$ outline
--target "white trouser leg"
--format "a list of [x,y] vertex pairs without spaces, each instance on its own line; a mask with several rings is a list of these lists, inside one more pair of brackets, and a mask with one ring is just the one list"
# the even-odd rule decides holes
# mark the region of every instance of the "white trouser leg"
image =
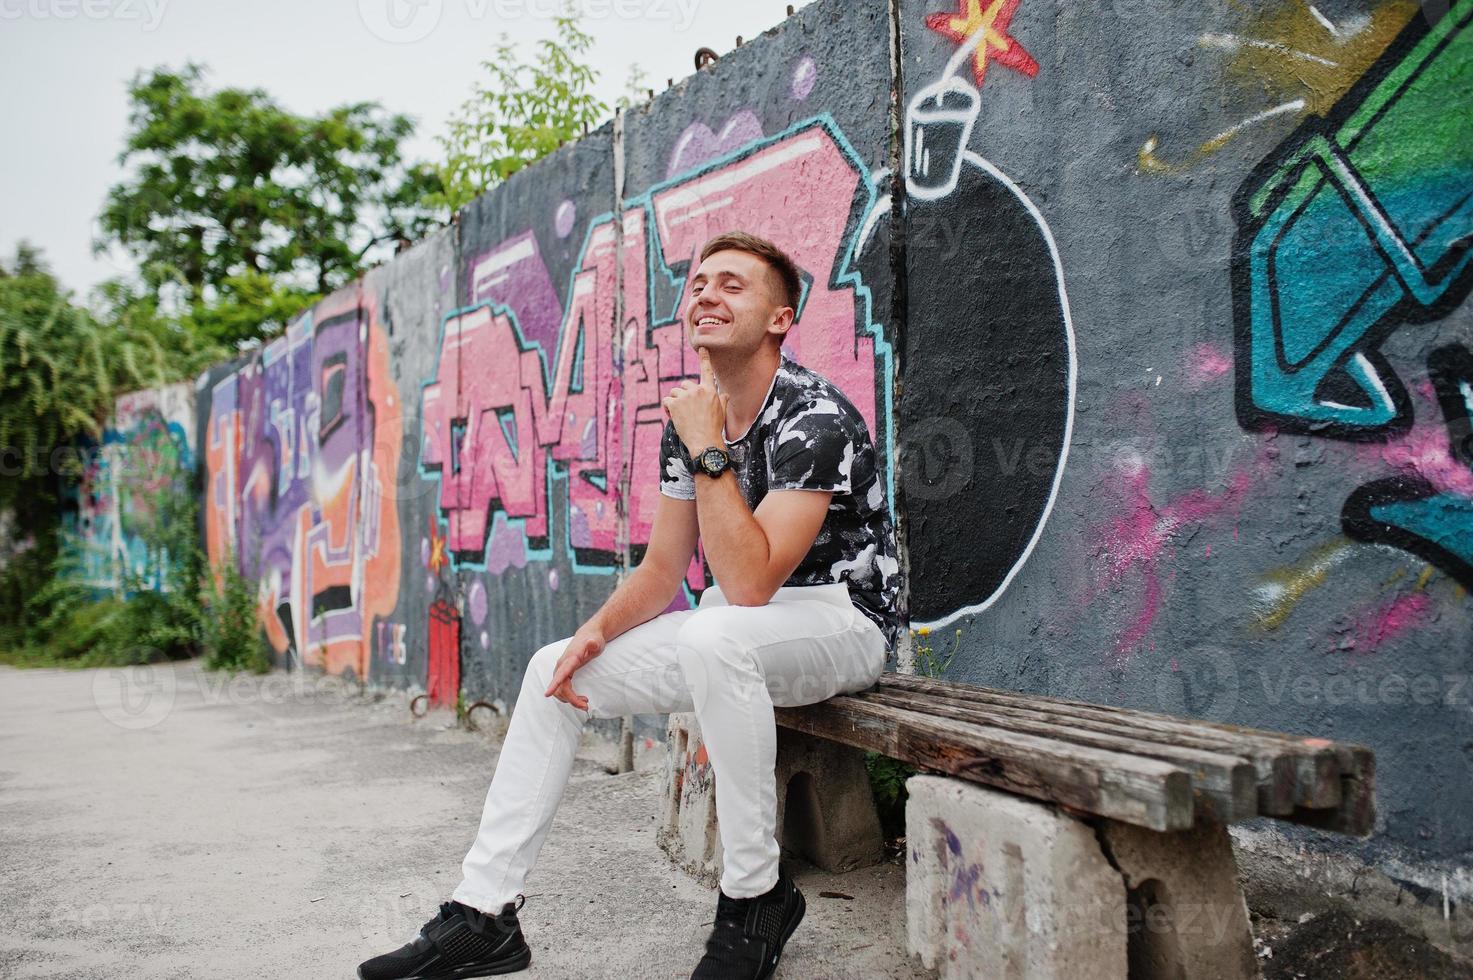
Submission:
[[881,631],[853,607],[844,584],[780,589],[768,604],[758,607],[728,606],[719,594],[679,628],[678,655],[715,775],[717,817],[725,857],[720,889],[733,899],[763,894],[777,882],[779,848],[775,837],[777,804],[775,780],[776,734],[773,707],[812,704],[837,694],[871,687],[882,672],[887,651]]
[[479,833],[463,864],[464,879],[452,897],[468,905],[493,912],[519,894],[541,848],[568,779],[580,734],[587,718],[695,710],[718,783],[717,811],[725,857],[722,890],[732,897],[749,897],[769,890],[777,875],[774,705],[799,706],[872,685],[883,668],[886,651],[881,631],[851,605],[845,585],[781,588],[768,604],[758,607],[729,606],[717,587],[705,591],[698,609],[665,614],[610,641],[604,652],[573,675],[572,687],[590,701],[587,713],[543,695],[567,639],[540,648],[530,662],[486,800]]

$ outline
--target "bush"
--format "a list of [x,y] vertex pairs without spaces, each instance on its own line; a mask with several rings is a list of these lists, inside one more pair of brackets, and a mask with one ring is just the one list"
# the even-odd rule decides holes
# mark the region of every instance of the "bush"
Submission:
[[4,651],[24,648],[35,624],[35,613],[31,604],[40,583],[47,582],[56,559],[59,504],[45,481],[28,480],[25,493],[8,503],[3,500],[6,492],[0,491],[0,658]]
[[0,661],[22,666],[118,666],[203,655],[206,669],[264,673],[274,664],[258,623],[255,587],[240,572],[232,554],[213,571],[197,545],[197,503],[187,480],[181,479],[155,499],[152,520],[136,530],[148,549],[147,570],[142,574],[124,569],[115,592],[85,582],[83,555],[76,540],[64,540],[58,555],[34,577],[45,583],[17,602],[25,612],[18,624],[0,635]]
[[29,629],[26,644],[7,658],[18,664],[81,667],[117,666],[193,656],[198,642],[199,613],[189,593],[141,591],[126,595],[110,594],[80,583],[69,560],[62,558],[50,581],[31,598],[30,607],[36,614],[36,622]]
[[865,752],[865,763],[884,838],[890,841],[905,834],[905,803],[908,796],[904,782],[918,771],[915,767],[877,752]]
[[272,659],[257,622],[256,591],[239,569],[233,554],[228,554],[222,564],[208,577],[209,585],[201,585],[203,616],[201,636],[205,668],[213,670],[247,671],[264,674],[272,665]]
[[[83,667],[114,666],[191,657],[198,651],[203,616],[198,595],[202,558],[194,544],[196,504],[188,483],[181,478],[155,501],[155,519],[139,531],[150,557],[144,572],[123,568],[115,592],[86,583],[82,550],[75,539],[63,539],[43,584],[25,600],[25,624],[18,644],[4,658],[16,664]],[[162,587],[155,590],[153,574]]]

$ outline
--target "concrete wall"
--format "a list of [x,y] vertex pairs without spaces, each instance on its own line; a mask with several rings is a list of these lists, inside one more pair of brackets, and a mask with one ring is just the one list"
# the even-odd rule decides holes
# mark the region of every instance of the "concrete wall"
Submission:
[[[1030,0],[826,0],[474,202],[452,226],[323,302],[236,371],[201,382],[206,542],[263,582],[262,624],[281,660],[455,698],[510,700],[536,646],[572,631],[641,555],[654,505],[660,396],[697,369],[678,327],[679,296],[703,240],[735,226],[770,237],[794,254],[808,281],[792,352],[846,389],[877,434],[902,532],[917,656],[946,660],[955,679],[1366,742],[1379,752],[1383,831],[1367,846],[1306,835],[1309,846],[1348,849],[1426,882],[1448,871],[1454,892],[1473,893],[1468,660],[1473,648],[1473,354],[1468,296],[1473,225],[1473,1],[1192,4],[1147,0],[1070,4]],[[708,577],[696,561],[677,605],[694,601]]]
[[156,590],[170,588],[165,561],[155,548],[160,522],[169,516],[161,510],[166,492],[192,494],[192,480],[197,468],[194,394],[190,385],[182,383],[119,396],[98,444],[82,447],[80,480],[69,488],[63,499],[63,539],[72,551],[77,564],[72,576],[81,583],[101,591]]
[[[909,134],[919,127],[962,126],[976,106],[960,166],[952,155],[923,182],[912,180],[907,224],[938,231],[917,247],[908,239],[901,438],[914,622],[927,620],[938,653],[962,630],[953,677],[1368,743],[1377,748],[1386,842],[1459,863],[1471,850],[1470,606],[1473,585],[1473,445],[1468,444],[1473,334],[1466,298],[1473,227],[1473,6],[1152,3],[1013,5],[1013,41],[948,77],[942,61],[958,49],[934,3],[901,6],[902,70]],[[962,123],[928,123],[935,96],[958,106]]]

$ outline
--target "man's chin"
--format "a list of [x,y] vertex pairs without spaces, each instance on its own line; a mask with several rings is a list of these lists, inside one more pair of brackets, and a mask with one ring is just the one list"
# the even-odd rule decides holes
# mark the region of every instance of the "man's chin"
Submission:
[[712,337],[696,334],[691,339],[691,347],[697,351],[705,349],[713,353],[723,352],[729,349],[731,345],[719,338]]

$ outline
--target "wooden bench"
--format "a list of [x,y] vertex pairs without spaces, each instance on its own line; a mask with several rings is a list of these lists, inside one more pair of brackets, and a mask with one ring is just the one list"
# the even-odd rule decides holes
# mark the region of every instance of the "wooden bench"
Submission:
[[[845,844],[847,838],[878,836],[872,813],[856,816],[856,798],[867,791],[861,753],[871,750],[914,765],[926,774],[912,779],[906,817],[908,934],[912,953],[945,978],[1006,976],[1144,978],[1250,977],[1259,975],[1226,825],[1260,816],[1360,837],[1373,832],[1375,755],[1362,746],[1153,713],[888,673],[870,690],[799,708],[779,708],[779,806],[783,807],[798,776],[808,773],[809,817],[823,824],[804,837],[823,843],[814,862],[831,869],[852,866],[877,850],[873,840]],[[712,778],[695,736],[684,734],[694,721],[672,719],[672,761],[664,835],[669,841],[693,798],[710,789]],[[704,813],[708,867],[714,829],[714,803]],[[812,851],[785,838],[785,849]]]
[[801,708],[777,709],[777,721],[782,726],[867,751],[874,751],[934,771],[1055,804],[1082,815],[1106,818],[1162,832],[1188,829],[1203,818],[1224,824],[1265,816],[1350,835],[1367,836],[1374,827],[1374,754],[1365,747],[1141,711],[983,688],[964,684],[886,673],[874,689]]

